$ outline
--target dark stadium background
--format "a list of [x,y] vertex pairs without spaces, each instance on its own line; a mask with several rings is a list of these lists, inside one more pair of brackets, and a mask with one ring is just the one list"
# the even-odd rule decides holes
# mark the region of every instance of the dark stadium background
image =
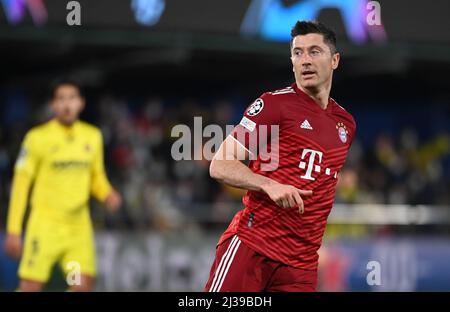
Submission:
[[[123,0],[81,1],[81,26],[67,26],[67,1],[43,0],[48,17],[39,23],[38,12],[26,7],[23,16],[8,13],[15,1],[0,1],[0,245],[3,241],[13,166],[24,134],[31,127],[47,119],[48,86],[56,77],[69,76],[78,79],[85,87],[87,107],[81,118],[99,126],[104,133],[108,176],[124,196],[124,208],[115,215],[107,214],[94,202],[92,211],[96,232],[99,277],[97,290],[180,291],[200,291],[206,280],[214,253],[214,245],[236,211],[241,209],[241,191],[221,186],[208,177],[208,161],[174,161],[171,157],[171,128],[179,123],[192,126],[194,116],[203,116],[203,126],[237,124],[245,107],[265,91],[282,88],[293,82],[288,42],[270,40],[257,33],[241,33],[240,29],[250,6],[269,1],[139,1]],[[379,1],[386,39],[382,42],[371,37],[361,42],[354,42],[348,34],[339,10],[331,8],[322,9],[317,18],[336,30],[342,59],[339,68],[335,73],[331,96],[355,116],[358,127],[357,137],[340,178],[334,211],[330,217],[320,260],[320,291],[407,291],[450,290],[450,275],[446,261],[450,256],[450,84],[450,23],[446,15],[449,11],[449,1],[394,1]],[[15,290],[17,263],[10,261],[0,250],[0,290]],[[139,12],[165,3],[160,19],[152,25],[139,24],[135,18]],[[382,282],[381,286],[369,286],[366,281],[369,261],[377,261],[381,264]],[[64,290],[64,279],[56,269],[49,290]],[[281,1],[285,8],[293,8],[302,1]],[[349,7],[350,1],[337,1]]]

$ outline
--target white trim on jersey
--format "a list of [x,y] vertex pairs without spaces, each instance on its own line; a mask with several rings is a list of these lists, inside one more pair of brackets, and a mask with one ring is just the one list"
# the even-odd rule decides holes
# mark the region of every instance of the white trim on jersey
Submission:
[[293,88],[291,86],[281,89],[270,92],[268,93],[273,94],[283,94],[284,92],[293,91],[295,92]]
[[295,93],[295,90],[285,90],[287,91],[283,91],[273,92],[272,95],[277,95],[284,94]]
[[292,86],[289,86],[287,87],[273,91],[274,92],[284,91],[287,90],[292,89]]

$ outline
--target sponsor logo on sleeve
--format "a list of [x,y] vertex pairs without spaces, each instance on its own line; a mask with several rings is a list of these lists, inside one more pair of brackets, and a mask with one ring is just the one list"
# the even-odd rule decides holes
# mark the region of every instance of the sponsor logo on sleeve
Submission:
[[253,132],[257,124],[248,118],[244,116],[240,122],[240,126],[241,125],[251,132]]

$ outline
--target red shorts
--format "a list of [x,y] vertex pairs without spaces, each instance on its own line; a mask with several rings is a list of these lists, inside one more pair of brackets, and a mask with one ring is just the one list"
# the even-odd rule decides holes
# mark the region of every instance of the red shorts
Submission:
[[302,292],[311,292],[316,291],[317,283],[317,270],[305,270],[289,266],[279,262],[274,261],[262,255],[255,252],[246,245],[235,235],[218,246],[216,252],[216,256],[211,269],[209,278],[206,284],[204,291],[209,292]]

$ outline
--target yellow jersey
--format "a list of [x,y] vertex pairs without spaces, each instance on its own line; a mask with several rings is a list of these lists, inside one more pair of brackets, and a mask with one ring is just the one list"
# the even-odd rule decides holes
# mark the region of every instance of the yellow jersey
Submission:
[[111,190],[111,186],[105,174],[103,155],[103,139],[99,129],[87,123],[78,121],[69,127],[64,126],[55,119],[32,129],[26,134],[15,168],[14,178],[7,223],[7,232],[13,234],[20,234],[29,191],[32,184],[31,206],[30,223],[49,221],[54,224],[83,226],[90,221],[88,203],[91,194],[100,201],[104,201]]

